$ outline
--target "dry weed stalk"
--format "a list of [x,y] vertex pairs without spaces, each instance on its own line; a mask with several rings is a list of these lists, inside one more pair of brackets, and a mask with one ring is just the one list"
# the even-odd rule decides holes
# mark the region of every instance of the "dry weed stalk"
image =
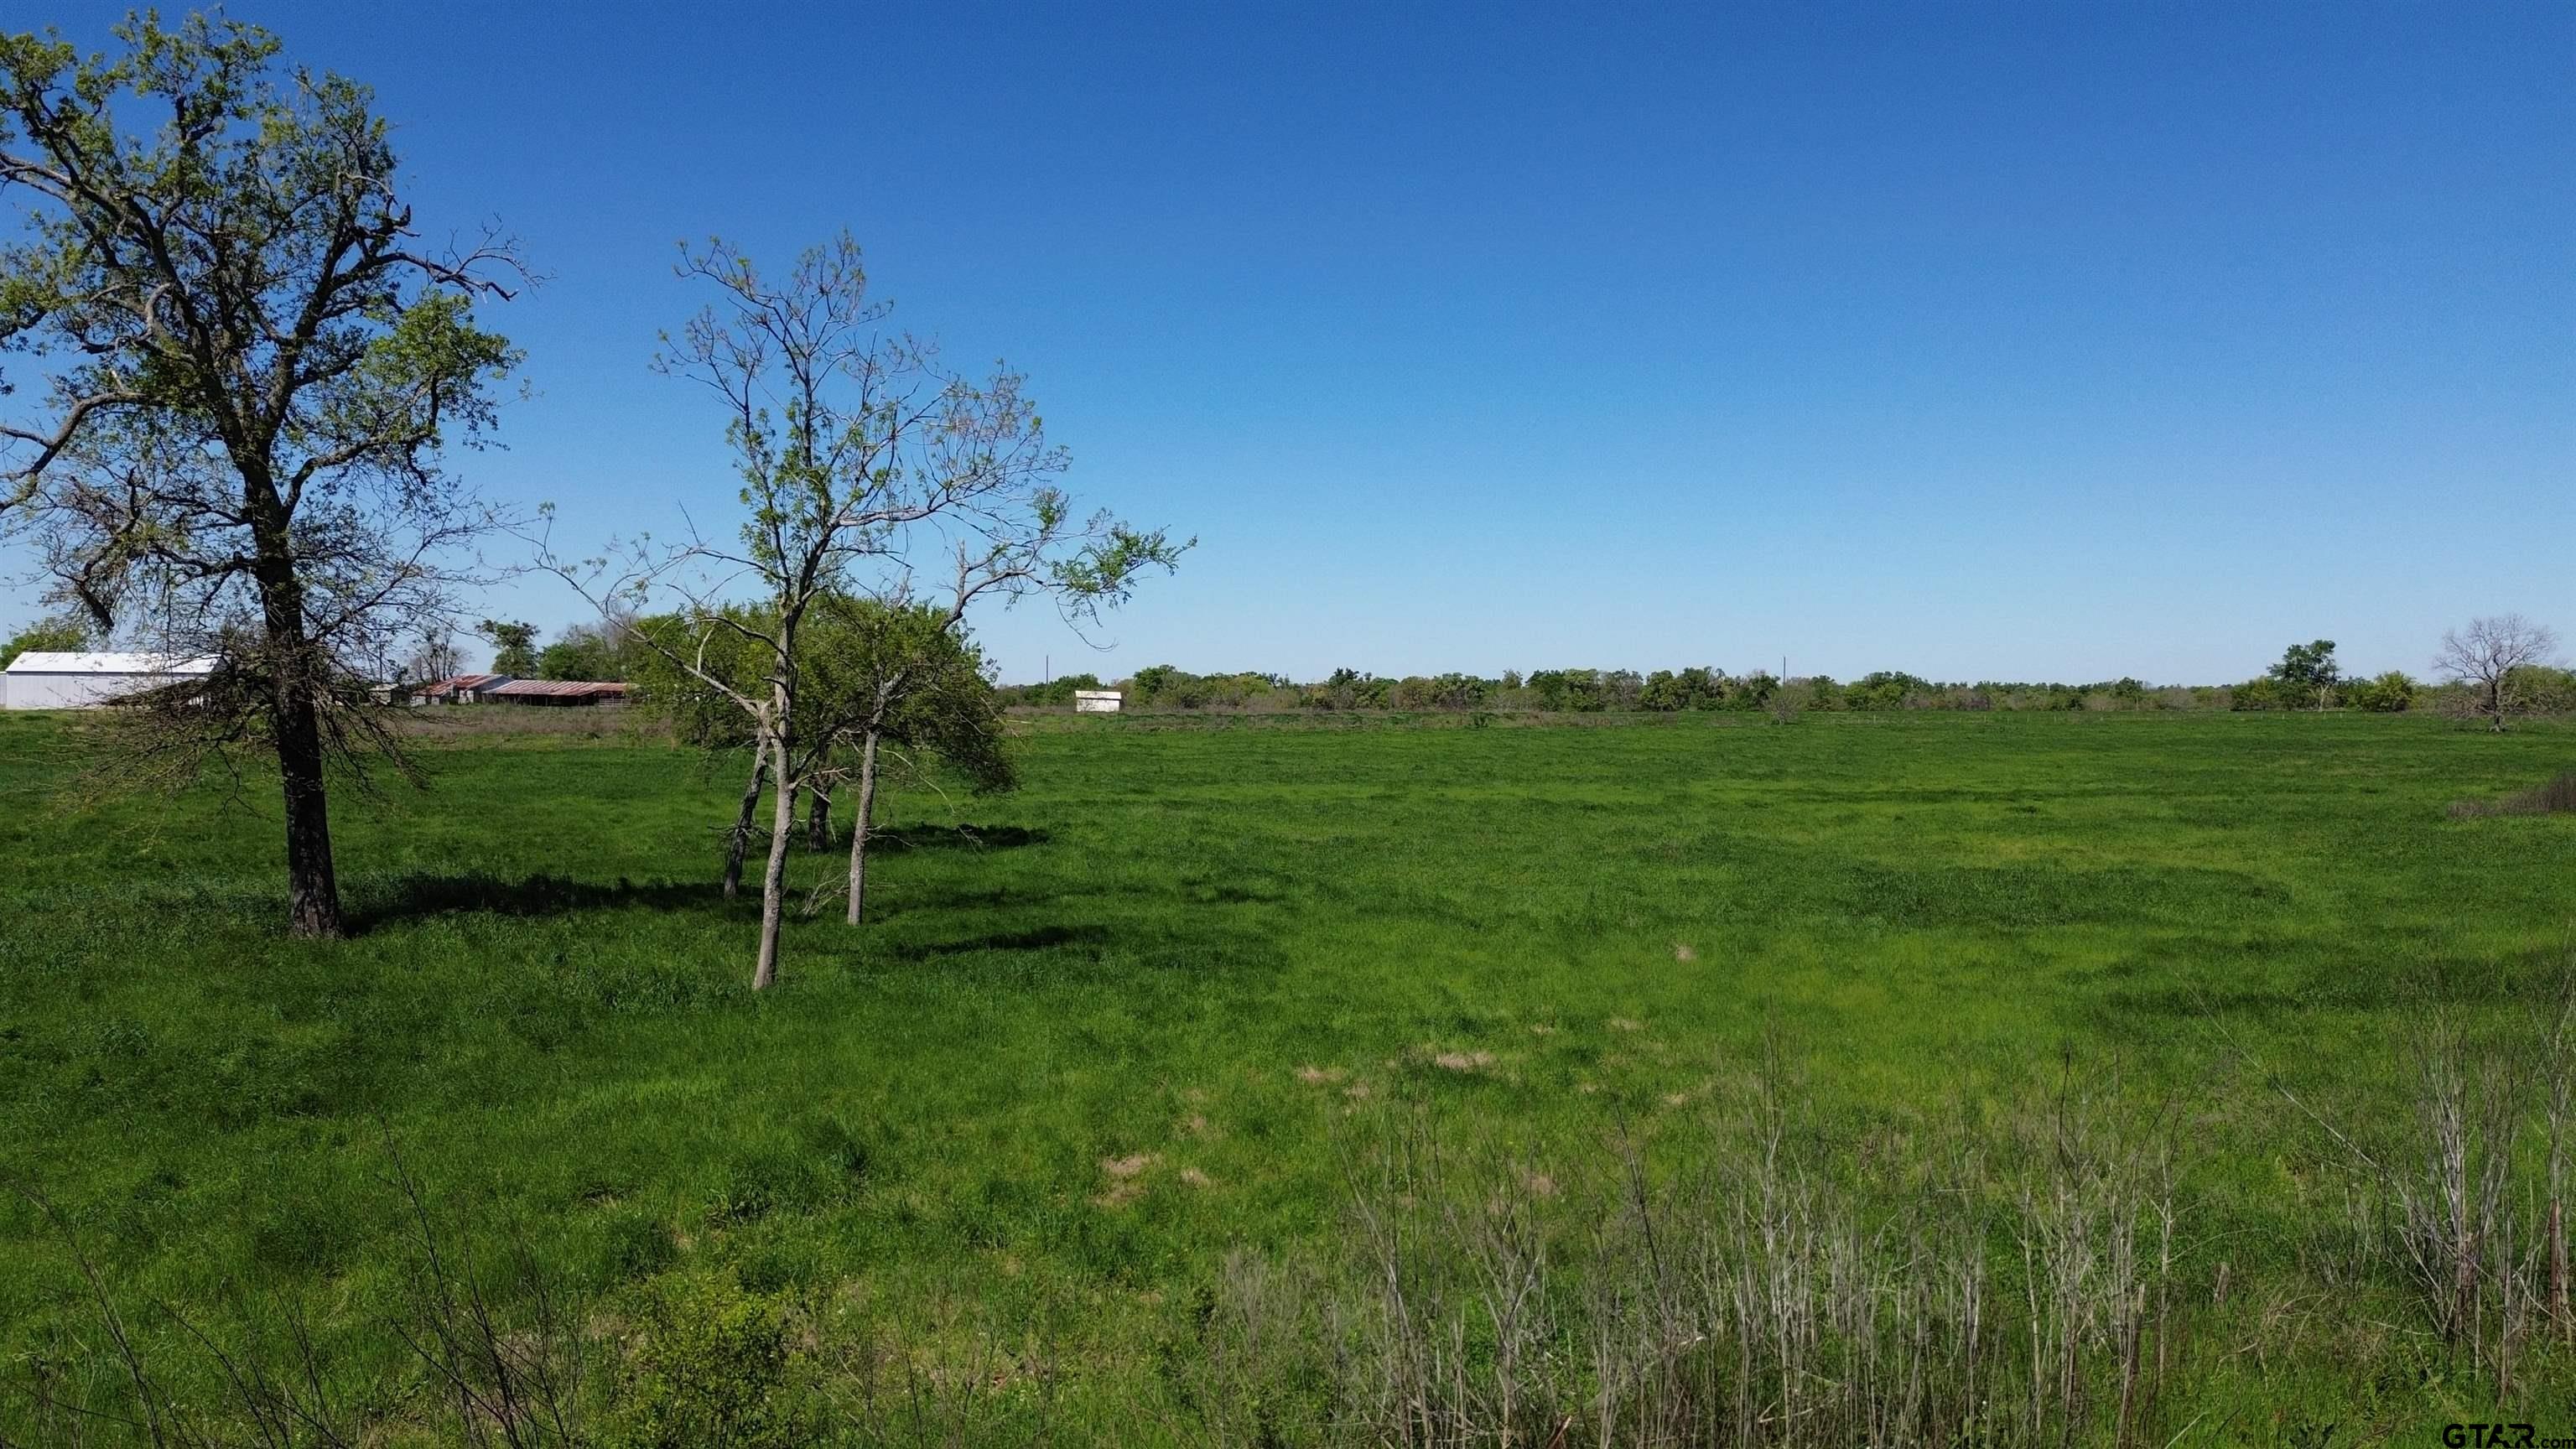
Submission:
[[[1568,1193],[1557,1213],[1522,1188],[1536,1176],[1514,1153],[1447,1141],[1424,1117],[1405,1118],[1351,1179],[1354,1254],[1343,1293],[1353,1309],[1327,1392],[1344,1437],[1417,1449],[1473,1445],[1632,1446],[2146,1442],[2177,1359],[2175,1282],[2182,1269],[2174,1135],[2142,1139],[2112,1100],[2067,1092],[2052,1112],[2023,1119],[2002,1171],[1983,1152],[1950,1145],[1900,1161],[1836,1150],[1798,1104],[1803,1096],[1773,1062],[1685,1150],[1682,1176],[1660,1176],[1624,1122],[1596,1172],[1553,1171]],[[2019,1297],[2026,1322],[2013,1329],[1996,1310]]]

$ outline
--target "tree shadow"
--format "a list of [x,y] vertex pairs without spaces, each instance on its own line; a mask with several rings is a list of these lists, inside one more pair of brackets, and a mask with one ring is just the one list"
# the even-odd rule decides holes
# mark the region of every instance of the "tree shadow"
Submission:
[[623,877],[610,884],[542,874],[511,880],[483,871],[452,874],[411,874],[352,882],[353,908],[346,915],[351,933],[362,935],[402,921],[440,915],[479,913],[523,917],[639,907],[660,911],[694,910],[724,903],[717,883],[635,882]]
[[1100,946],[1111,940],[1113,933],[1097,925],[1051,926],[1012,932],[996,932],[961,940],[936,943],[920,947],[913,953],[923,959],[1001,951],[1043,950],[1072,945]]
[[1046,843],[1052,838],[1049,831],[1014,826],[961,824],[956,826],[920,825],[881,828],[871,832],[868,852],[903,850],[990,850],[1009,849]]

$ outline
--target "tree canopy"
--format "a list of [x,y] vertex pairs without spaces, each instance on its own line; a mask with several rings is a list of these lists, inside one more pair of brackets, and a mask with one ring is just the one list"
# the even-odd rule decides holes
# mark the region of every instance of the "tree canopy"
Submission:
[[300,933],[336,935],[341,925],[325,805],[325,765],[399,752],[373,713],[369,682],[453,607],[452,551],[494,521],[442,464],[448,446],[477,443],[495,420],[496,386],[519,360],[508,341],[477,324],[475,302],[506,295],[515,252],[494,239],[458,253],[420,247],[386,125],[366,88],[341,77],[280,67],[278,41],[253,25],[197,14],[170,28],[147,12],[115,28],[119,50],[84,56],[53,33],[0,36],[0,188],[24,204],[0,257],[0,350],[41,378],[36,406],[0,419],[0,527],[34,544],[58,594],[97,623],[174,652],[220,656],[214,675],[150,695],[132,760],[179,778],[244,744],[274,754],[285,792],[291,921]]

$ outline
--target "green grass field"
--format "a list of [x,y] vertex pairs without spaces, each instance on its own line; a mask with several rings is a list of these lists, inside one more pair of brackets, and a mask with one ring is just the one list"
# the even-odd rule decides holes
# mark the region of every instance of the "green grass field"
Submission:
[[[649,1276],[709,1268],[821,1314],[866,1311],[924,1359],[1050,1345],[1044,1412],[1065,1440],[1186,1441],[1173,1371],[1230,1253],[1325,1254],[1346,1233],[1354,1172],[1397,1115],[1498,1144],[1572,1180],[1622,1135],[1661,1173],[1686,1168],[1699,1123],[1769,1051],[1787,1054],[1819,1136],[1835,1145],[1962,1130],[2069,1086],[2186,1123],[2194,1272],[2266,1283],[2328,1343],[2351,1300],[2319,1299],[2301,1246],[2336,1191],[2336,1147],[2267,1078],[2369,1142],[2409,1119],[2408,1029],[2439,1010],[2505,1033],[2547,1004],[2576,938],[2576,817],[2449,818],[2449,802],[2511,793],[2576,764],[2576,731],[2543,723],[2499,739],[2412,717],[1907,715],[1495,725],[1266,719],[1039,721],[1025,743],[1023,792],[989,800],[898,794],[863,930],[827,912],[790,925],[781,988],[747,992],[756,902],[723,903],[712,887],[735,768],[633,738],[469,733],[430,741],[431,791],[336,805],[337,857],[360,934],[344,944],[286,941],[273,800],[120,800],[85,814],[58,806],[79,757],[64,719],[0,715],[0,1165],[60,1211],[0,1202],[0,1345],[21,1360],[99,1341],[70,1253],[76,1242],[124,1302],[164,1301],[226,1324],[293,1295],[367,1382],[398,1382],[404,1357],[373,1319],[410,1239],[391,1150],[463,1234],[515,1237],[604,1314]],[[2496,1406],[2482,1378],[2423,1370],[2345,1417],[2386,1431]],[[2230,1388],[2331,1419],[2356,1382],[2323,1360],[2238,1366]],[[2397,1283],[2379,1282],[2389,1354],[2432,1365]],[[2277,1441],[2275,1420],[2200,1421],[2209,1442]],[[835,879],[842,857],[798,852],[798,891]],[[1001,1373],[991,1395],[1005,1418],[1038,1390]],[[176,1330],[136,1310],[137,1331],[178,1358]],[[2564,1418],[2564,1376],[2524,1389]]]

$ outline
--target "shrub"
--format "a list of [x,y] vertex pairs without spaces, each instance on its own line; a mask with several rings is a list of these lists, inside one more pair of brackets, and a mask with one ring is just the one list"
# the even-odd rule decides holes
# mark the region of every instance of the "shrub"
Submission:
[[1105,687],[1095,673],[1081,672],[1055,678],[1040,684],[1007,687],[999,692],[1006,704],[1019,704],[1035,706],[1063,706],[1071,704],[1076,690],[1097,690]]
[[1723,701],[1724,706],[1731,709],[1750,710],[1761,709],[1771,701],[1780,688],[1779,681],[1767,671],[1758,670],[1730,683]]
[[1494,681],[1453,672],[1434,677],[1411,676],[1396,683],[1391,692],[1392,707],[1403,710],[1444,710],[1461,711],[1477,709],[1489,701],[1496,688]]
[[2278,680],[2265,675],[2232,687],[2229,708],[2241,712],[2286,710],[2295,707],[2299,701],[2292,699]]
[[2541,665],[2529,665],[2512,670],[2506,677],[2506,690],[2524,712],[2547,715],[2576,713],[2576,671]]
[[2353,707],[2372,712],[2403,712],[2413,707],[2419,690],[2416,682],[2402,671],[2391,670],[2374,677],[2350,682],[2344,690],[2344,701]]
[[805,1366],[791,1347],[786,1310],[775,1298],[746,1291],[728,1276],[687,1272],[657,1277],[640,1292],[617,1377],[605,1443],[615,1449],[691,1449],[704,1445],[725,1445],[737,1449],[788,1449],[814,1441],[820,1423]]
[[1671,712],[1686,710],[1707,710],[1719,708],[1725,700],[1728,682],[1722,673],[1706,666],[1694,666],[1677,671],[1657,670],[1644,679],[1636,699],[1637,707],[1648,711]]
[[1528,676],[1528,687],[1537,698],[1541,708],[1550,711],[1596,712],[1609,708],[1611,702],[1602,671],[1590,669],[1535,670]]
[[1322,685],[1308,687],[1300,698],[1305,707],[1317,709],[1373,709],[1386,707],[1394,682],[1347,668],[1336,669]]
[[1855,711],[1884,711],[1904,708],[1929,696],[1937,688],[1929,682],[1905,672],[1880,670],[1869,673],[1849,686],[1844,695],[1846,706]]

